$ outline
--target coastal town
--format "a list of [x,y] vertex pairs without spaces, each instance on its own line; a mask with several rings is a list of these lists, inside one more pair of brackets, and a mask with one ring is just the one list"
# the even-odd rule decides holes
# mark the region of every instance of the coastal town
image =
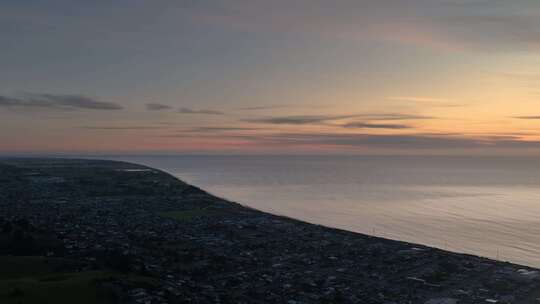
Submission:
[[[283,303],[291,304],[312,303],[415,303],[438,304],[477,303],[540,303],[540,272],[533,268],[397,241],[330,228],[265,213],[216,197],[159,170],[129,163],[96,160],[42,159],[7,159],[0,159],[0,256],[5,257],[38,257],[59,263],[47,276],[54,272],[56,284],[62,279],[61,274],[108,273],[91,281],[100,303]],[[47,303],[28,300],[32,292],[19,280],[11,278],[9,286],[0,276],[0,303]]]

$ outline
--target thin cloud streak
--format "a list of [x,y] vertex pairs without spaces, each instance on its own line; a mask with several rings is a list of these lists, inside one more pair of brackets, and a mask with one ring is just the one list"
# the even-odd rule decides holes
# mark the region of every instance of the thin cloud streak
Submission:
[[167,110],[172,108],[171,106],[163,104],[157,103],[150,103],[146,104],[146,109],[150,111],[154,111]]
[[381,121],[406,120],[426,120],[433,119],[437,118],[433,116],[421,115],[412,114],[396,113],[366,113],[362,114],[355,115],[356,118],[361,118],[366,120]]
[[438,98],[425,97],[405,96],[393,96],[395,97],[390,97],[386,98],[387,100],[394,101],[401,101],[420,102],[447,102],[450,100]]
[[242,107],[238,108],[238,110],[247,111],[267,110],[272,109],[285,108],[289,106],[287,105],[270,105],[266,106],[258,106],[246,107]]
[[505,136],[469,137],[456,135],[434,134],[395,134],[385,135],[362,133],[353,134],[331,133],[276,133],[273,134],[257,136],[251,135],[237,135],[232,138],[237,139],[242,139],[260,144],[275,145],[285,145],[340,146],[354,147],[373,148],[408,149],[441,149],[464,148],[540,148],[540,141],[525,141],[516,136]]
[[195,127],[186,130],[184,131],[193,132],[206,132],[210,133],[215,132],[239,131],[252,131],[263,130],[260,128],[240,127]]
[[329,121],[351,118],[356,117],[356,115],[301,115],[297,116],[289,116],[275,117],[259,118],[245,119],[241,121],[253,123],[276,124],[295,125],[320,124]]
[[163,129],[163,127],[153,126],[84,126],[80,128],[86,129],[99,130],[146,130]]
[[364,122],[352,122],[341,125],[345,128],[356,129],[407,129],[412,128],[411,126],[403,124],[374,123]]
[[535,115],[531,116],[514,116],[511,118],[526,120],[540,120],[540,115]]
[[467,105],[462,103],[457,103],[453,101],[448,99],[428,97],[406,96],[397,96],[393,97],[387,97],[386,100],[390,101],[405,102],[409,102],[421,104],[426,105],[426,104],[432,107],[461,107]]
[[216,115],[224,115],[224,112],[219,111],[215,110],[211,110],[205,109],[201,110],[188,108],[187,107],[183,107],[178,110],[178,113],[185,114],[197,114]]
[[362,118],[368,120],[376,120],[380,121],[391,120],[412,120],[431,119],[435,117],[429,116],[405,114],[383,113],[366,113],[362,114],[342,115],[308,115],[286,116],[242,119],[243,122],[272,124],[281,125],[279,124],[288,125],[298,125],[321,124],[331,121],[333,121],[354,118]]
[[75,94],[43,94],[27,93],[20,97],[4,96],[0,95],[0,107],[18,109],[27,108],[55,109],[68,110],[89,110],[120,110],[124,108],[117,103],[101,101],[87,96]]

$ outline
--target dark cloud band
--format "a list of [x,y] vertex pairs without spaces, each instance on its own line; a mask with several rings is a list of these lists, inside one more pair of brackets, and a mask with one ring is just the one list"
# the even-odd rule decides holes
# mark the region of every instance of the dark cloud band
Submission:
[[31,108],[75,110],[76,109],[105,110],[119,110],[124,108],[121,105],[111,102],[100,101],[93,98],[82,95],[69,95],[47,94],[25,94],[19,97],[4,96],[0,96],[0,107],[9,108]]
[[224,113],[220,111],[214,110],[210,110],[206,109],[202,110],[192,109],[191,108],[183,107],[178,110],[179,113],[186,114],[198,114],[217,115],[223,115]]
[[168,105],[157,103],[150,103],[146,104],[146,109],[150,111],[154,111],[165,110],[171,109],[172,107]]
[[343,125],[343,127],[347,128],[356,129],[406,129],[411,128],[411,126],[403,124],[399,124],[379,123],[355,122],[351,122]]
[[[257,118],[245,119],[241,121],[254,123],[277,124],[302,125],[327,123],[326,122],[339,120],[353,118],[362,118],[368,120],[377,120],[381,121],[390,120],[409,120],[432,119],[433,117],[428,116],[405,114],[368,113],[366,114],[338,115],[307,115],[289,116],[273,117]],[[375,129],[376,125],[371,124]]]

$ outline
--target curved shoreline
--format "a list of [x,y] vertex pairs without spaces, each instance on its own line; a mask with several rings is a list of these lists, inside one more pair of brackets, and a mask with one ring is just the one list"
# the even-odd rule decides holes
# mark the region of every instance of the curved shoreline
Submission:
[[118,252],[129,260],[127,271],[149,275],[162,283],[146,290],[155,299],[181,297],[204,303],[232,303],[275,302],[318,303],[331,302],[354,303],[423,303],[446,297],[450,303],[476,303],[480,301],[495,300],[516,303],[532,303],[539,296],[540,273],[532,268],[470,255],[449,252],[434,248],[321,226],[290,218],[266,213],[216,197],[161,170],[131,163],[110,161],[53,159],[0,159],[3,181],[0,210],[8,218],[26,218],[38,229],[47,230],[65,245],[61,251],[63,256],[98,265],[104,250]]
[[[457,253],[468,254],[538,268],[540,263],[534,250],[527,251],[527,248],[534,249],[534,235],[531,239],[532,229],[523,228],[520,239],[519,224],[507,225],[514,230],[512,235],[500,227],[506,227],[503,216],[495,217],[489,216],[490,212],[482,213],[482,208],[475,207],[478,213],[463,212],[459,210],[468,210],[469,203],[482,206],[492,198],[462,199],[449,200],[445,197],[424,203],[433,211],[424,215],[423,199],[413,200],[409,197],[403,198],[404,205],[399,201],[393,202],[400,206],[379,207],[379,203],[386,204],[385,200],[377,200],[373,195],[384,190],[392,190],[387,187],[371,192],[368,187],[365,197],[363,191],[348,192],[353,186],[347,185],[342,187],[338,180],[331,181],[324,191],[320,191],[315,187],[306,187],[310,180],[298,181],[296,177],[291,179],[292,185],[288,184],[289,178],[266,168],[274,162],[266,163],[261,159],[246,162],[245,168],[240,161],[231,166],[227,164],[228,160],[220,157],[214,163],[213,158],[204,157],[201,161],[191,155],[185,160],[179,157],[174,161],[168,157],[166,161],[158,157],[127,157],[123,160],[154,167],[208,191],[211,195],[239,203],[244,206],[275,215],[288,217],[309,223],[388,239],[423,245]],[[498,193],[512,193],[510,189],[502,188]],[[533,243],[528,248],[526,243],[520,240],[528,240]],[[448,188],[447,192],[464,190]],[[262,161],[264,165],[256,166],[254,164]],[[445,203],[453,207],[445,210]],[[413,191],[431,191],[413,188]],[[260,172],[249,177],[250,172]],[[276,183],[271,182],[278,178],[281,182]],[[210,162],[212,166],[206,165],[204,160]],[[260,183],[269,180],[270,185]],[[485,224],[484,218],[492,224]],[[468,224],[468,228],[458,228]],[[516,218],[513,223],[519,223]]]

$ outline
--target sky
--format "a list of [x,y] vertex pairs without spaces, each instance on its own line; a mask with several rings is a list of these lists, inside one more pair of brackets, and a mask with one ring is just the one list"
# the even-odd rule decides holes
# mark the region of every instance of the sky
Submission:
[[0,153],[147,153],[392,154],[456,154],[537,155],[540,149],[540,2],[536,0],[271,0],[177,0],[59,1],[0,0]]

